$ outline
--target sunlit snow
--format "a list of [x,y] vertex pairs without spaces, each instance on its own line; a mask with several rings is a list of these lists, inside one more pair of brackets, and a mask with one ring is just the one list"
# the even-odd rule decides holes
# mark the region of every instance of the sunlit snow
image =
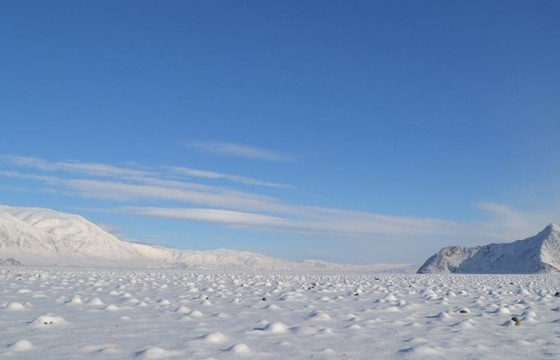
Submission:
[[258,274],[203,272],[180,270],[128,270],[16,267],[1,267],[0,273],[0,358],[15,359],[285,359],[554,359],[560,358],[560,277],[549,275],[405,275],[280,273]]

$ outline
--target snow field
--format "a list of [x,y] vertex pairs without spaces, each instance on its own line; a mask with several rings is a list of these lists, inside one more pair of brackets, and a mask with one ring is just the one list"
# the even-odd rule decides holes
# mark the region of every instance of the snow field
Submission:
[[560,354],[560,278],[553,275],[450,275],[290,274],[231,274],[174,270],[131,270],[36,268],[2,267],[0,275],[0,359],[61,359],[69,356],[73,359],[455,359],[558,359]]

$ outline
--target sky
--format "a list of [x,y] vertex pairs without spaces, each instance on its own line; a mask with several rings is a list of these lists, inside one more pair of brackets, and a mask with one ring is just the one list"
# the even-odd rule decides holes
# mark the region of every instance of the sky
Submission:
[[560,2],[540,0],[306,1],[233,0],[187,1],[75,1],[8,0],[0,2],[0,204],[48,208],[83,215],[124,240],[195,250],[226,248],[253,251],[297,261],[309,258],[342,263],[421,263],[441,247],[454,244],[465,246],[520,239],[534,234],[551,222],[560,223],[560,21]]

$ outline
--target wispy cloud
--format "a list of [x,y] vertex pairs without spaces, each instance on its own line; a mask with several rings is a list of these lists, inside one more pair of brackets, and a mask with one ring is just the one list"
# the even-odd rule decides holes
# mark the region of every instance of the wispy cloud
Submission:
[[523,238],[527,236],[533,235],[544,227],[547,223],[557,223],[560,219],[560,206],[555,206],[533,210],[521,211],[508,205],[492,202],[479,202],[474,204],[475,207],[481,210],[488,216],[488,220],[479,224],[478,230],[489,237],[499,240],[511,240]]
[[1,155],[0,158],[5,162],[18,166],[32,168],[50,172],[55,171],[64,171],[69,173],[89,175],[99,177],[104,177],[139,178],[151,176],[155,176],[157,173],[132,169],[97,163],[92,163],[72,161],[68,161],[50,162],[40,158],[23,156],[9,155]]
[[[161,174],[154,172],[135,172],[129,169],[106,166],[111,169],[109,179],[99,179],[100,173],[96,173],[86,178],[82,175],[89,175],[90,166],[77,166],[76,169],[88,169],[79,176],[64,176],[42,175],[63,167],[56,163],[52,163],[39,159],[23,157],[11,163],[24,167],[33,167],[35,173],[24,173],[12,170],[8,171],[0,170],[0,176],[42,182],[54,188],[69,194],[76,195],[86,198],[92,198],[123,202],[128,201],[141,201],[145,200],[178,202],[248,211],[283,212],[295,211],[291,207],[280,203],[271,197],[240,191],[226,187],[216,186],[185,181],[166,179],[170,174]],[[113,176],[118,174],[123,176]]]
[[[33,173],[21,173],[16,171],[0,172],[2,176],[17,177],[44,183],[66,195],[109,200],[129,204],[141,202],[152,206],[128,208],[126,212],[144,216],[179,218],[191,220],[219,223],[224,225],[264,231],[293,232],[333,237],[359,237],[376,241],[383,239],[425,236],[448,233],[457,225],[451,222],[433,219],[399,217],[338,209],[317,207],[284,203],[276,198],[223,187],[178,180],[169,179],[169,173],[175,174],[180,173],[200,178],[212,178],[226,176],[238,180],[250,182],[255,179],[244,178],[208,171],[204,171],[178,167],[162,167],[169,172],[164,174],[153,171],[139,171],[102,164],[63,162],[49,162],[41,159],[21,157],[11,157],[7,160],[13,165],[34,169]],[[71,176],[47,176],[43,175],[55,171],[69,172]],[[179,207],[169,207],[177,202],[186,205]],[[99,179],[100,173],[104,174],[107,179]],[[153,207],[164,202],[166,206]],[[104,170],[98,173],[93,169]]]
[[282,226],[286,221],[279,217],[270,216],[259,214],[227,210],[191,208],[167,208],[145,207],[136,207],[134,208],[124,208],[119,211],[124,213],[143,216],[169,218],[217,223],[238,226],[250,225],[263,226]]
[[[392,216],[339,209],[285,204],[274,198],[216,187],[207,187],[195,184],[171,182],[163,180],[161,185],[129,184],[107,181],[75,179],[66,181],[66,186],[80,193],[83,197],[114,200],[124,202],[146,200],[162,200],[213,207],[219,209],[205,209],[204,217],[198,217],[199,221],[209,221],[211,215],[225,214],[219,211],[226,209],[236,214],[248,214],[247,211],[258,211],[263,218],[270,219],[270,214],[277,214],[283,217],[274,216],[275,221],[267,224],[255,222],[239,222],[239,226],[253,225],[257,231],[266,225],[267,230],[297,232],[328,236],[334,236],[382,238],[386,239],[435,235],[451,234],[459,229],[460,224],[449,221],[436,219]],[[169,211],[164,208],[150,207],[141,214],[145,216],[152,215],[158,217],[188,218],[193,220],[193,210],[186,208],[173,208]],[[224,218],[218,217],[210,222],[222,223]],[[234,217],[229,217],[227,223],[232,226]],[[139,215],[141,208],[135,208]],[[252,218],[258,214],[251,213]]]
[[420,236],[440,235],[450,235],[462,228],[461,224],[449,221],[434,219],[390,216],[335,209],[303,207],[305,215],[296,217],[286,216],[273,216],[237,211],[202,208],[137,207],[117,208],[118,212],[142,216],[202,221],[258,231],[290,232],[331,238],[336,237],[341,239],[360,238],[374,241],[413,238]]
[[292,155],[251,146],[225,142],[190,142],[188,145],[196,150],[207,153],[229,156],[261,160],[270,161],[285,162],[294,161],[295,157]]
[[182,167],[169,167],[169,170],[176,173],[190,177],[195,177],[209,179],[224,179],[243,184],[249,185],[269,187],[282,188],[290,188],[290,185],[277,183],[268,182],[253,178],[235,175],[227,174],[211,171],[194,169],[190,168]]
[[29,168],[46,172],[65,172],[71,174],[87,175],[93,177],[108,177],[123,180],[132,180],[148,182],[154,182],[161,179],[177,177],[193,177],[207,179],[221,179],[248,185],[279,188],[290,188],[290,185],[265,181],[244,176],[178,166],[161,166],[157,168],[152,168],[136,169],[128,167],[120,167],[111,165],[96,163],[73,161],[58,161],[54,162],[35,157],[12,155],[0,155],[0,161],[12,165],[19,167]]
[[31,174],[22,173],[17,171],[7,171],[1,170],[0,175],[7,178],[16,178],[28,180],[48,183],[52,183],[54,184],[63,182],[64,180],[57,177],[41,175]]
[[191,186],[187,183],[180,183],[163,181],[167,184],[173,183],[177,186],[160,186],[141,184],[131,184],[118,182],[81,179],[71,179],[64,181],[66,187],[76,190],[84,197],[119,201],[142,200],[162,200],[226,208],[267,211],[283,211],[287,208],[268,197],[216,187],[206,187],[195,184]]

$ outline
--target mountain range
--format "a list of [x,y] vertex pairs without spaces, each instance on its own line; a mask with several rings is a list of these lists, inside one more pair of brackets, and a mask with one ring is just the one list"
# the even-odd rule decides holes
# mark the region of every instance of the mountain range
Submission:
[[301,262],[294,262],[250,252],[223,249],[208,251],[200,251],[176,249],[124,241],[107,232],[97,225],[78,215],[64,213],[49,209],[0,206],[0,258],[10,258],[27,265],[96,266],[125,267],[174,267],[198,269],[233,270],[308,271],[361,271],[384,272],[413,272],[417,269],[413,265],[401,264],[383,264],[361,265],[335,264],[314,260],[308,260]]
[[508,273],[512,274],[560,272],[560,225],[550,224],[535,236],[509,243],[497,243],[469,248],[457,246],[444,247],[439,252],[432,256],[418,269],[417,273],[490,273],[497,274]]

